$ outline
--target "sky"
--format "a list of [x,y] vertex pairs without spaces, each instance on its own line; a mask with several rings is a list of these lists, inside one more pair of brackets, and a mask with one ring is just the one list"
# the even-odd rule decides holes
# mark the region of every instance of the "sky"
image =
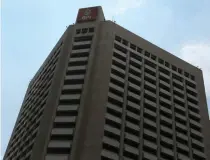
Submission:
[[3,0],[1,8],[1,53],[2,59],[1,68],[2,76],[1,83],[2,87],[1,94],[2,98],[1,109],[1,140],[2,138],[1,150],[2,156],[4,154],[20,108],[29,82],[65,30],[67,26],[74,23],[76,18],[77,12],[79,8],[99,5],[103,7],[104,13],[107,20],[116,20],[116,23],[131,31],[145,39],[194,65],[200,67],[203,71],[207,97],[208,106],[210,106],[210,19],[209,0],[128,0],[75,0],[29,0]]

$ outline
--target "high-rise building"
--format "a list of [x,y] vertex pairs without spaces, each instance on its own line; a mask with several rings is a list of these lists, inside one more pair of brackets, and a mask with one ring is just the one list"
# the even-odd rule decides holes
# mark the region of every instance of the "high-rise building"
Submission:
[[6,160],[130,160],[207,160],[209,125],[209,120],[202,71],[198,68],[178,58],[111,21],[106,21],[101,7],[80,8],[75,25],[69,26],[52,51],[29,84],[27,91],[10,140],[4,158]]

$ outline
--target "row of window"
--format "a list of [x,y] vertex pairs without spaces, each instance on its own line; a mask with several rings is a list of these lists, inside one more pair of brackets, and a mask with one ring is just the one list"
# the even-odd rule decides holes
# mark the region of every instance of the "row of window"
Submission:
[[[126,67],[125,59],[125,55],[123,60],[123,53],[117,52],[117,50],[116,49],[113,55],[113,64],[112,66],[111,73],[116,75],[117,77],[118,75],[118,79],[114,80],[115,79],[111,78],[111,81],[117,85],[119,91],[119,87],[123,87],[124,85],[125,73],[125,65]],[[139,95],[140,93],[140,89],[138,90],[139,89],[136,90],[141,83],[140,75],[137,75],[138,72],[140,74],[141,70],[136,68],[134,66],[140,65],[141,59],[138,58],[138,60],[133,58],[135,56],[131,55],[131,59],[133,64],[131,66],[131,62],[130,60],[129,73],[130,73],[128,79],[130,83],[128,84],[134,86],[132,90],[135,94]],[[184,94],[184,90],[183,83],[181,86],[179,82],[174,79],[173,80],[173,86],[174,102],[180,107],[177,107],[176,111],[181,113],[186,114],[185,103]],[[156,84],[156,77],[155,77],[151,74],[152,70],[147,67],[146,69],[148,69],[144,76],[145,82],[144,88],[148,90],[145,96],[156,103]],[[165,80],[165,75],[160,74],[159,85],[160,89],[160,93],[159,94],[163,100],[163,105],[165,101],[171,105],[171,100],[170,85],[169,80],[170,78],[168,76],[168,80]],[[198,102],[196,95],[192,96],[192,94],[187,93],[187,101],[189,101],[190,106],[197,106]],[[199,114],[198,110],[197,110],[194,115],[189,118],[193,117],[199,119]],[[120,92],[114,89],[111,91],[117,93],[118,96],[124,92],[122,91]],[[133,75],[134,71],[131,71],[135,69],[136,73],[137,74]],[[136,62],[136,64],[133,63],[134,59]],[[152,95],[153,97],[150,96]]]
[[[172,159],[174,155],[173,147],[177,147],[177,153],[183,157],[189,157],[188,138],[186,135],[188,132],[186,114],[184,103],[182,106],[178,105],[175,106],[176,110],[175,118],[176,118],[175,133],[173,132],[173,126],[171,104],[170,82],[164,82],[164,78],[160,78],[160,100],[160,129],[156,124],[157,120],[157,107],[156,103],[157,99],[156,94],[156,80],[153,73],[155,71],[149,61],[145,63],[145,67],[144,86],[144,98],[143,109],[140,105],[141,97],[141,83],[142,59],[134,55],[136,54],[130,54],[130,59],[129,63],[127,87],[127,99],[126,97],[127,104],[124,112],[123,109],[124,99],[124,91],[126,75],[126,51],[116,45],[113,55],[109,87],[108,100],[106,108],[105,124],[104,128],[103,149],[101,155],[102,159],[119,159],[120,146],[121,136],[122,136],[121,131],[123,123],[125,123],[124,132],[124,140],[123,157],[126,159],[139,159],[139,144],[141,144],[139,139],[140,135],[140,123],[142,118],[140,118],[140,112],[143,112],[143,137],[144,141],[143,146],[143,151],[150,154],[146,154],[145,158],[152,159],[157,157],[157,129],[159,128],[160,130],[161,157],[165,159]],[[203,152],[203,147],[201,129],[200,123],[196,122],[199,118],[198,114],[190,111],[192,116],[190,121],[192,131],[190,133],[194,142],[195,140],[197,144],[192,145],[193,149],[202,153]],[[174,86],[174,98],[177,103],[184,99],[179,89]],[[174,133],[177,138],[177,144],[174,146],[173,137]],[[125,115],[125,122],[123,122],[122,123],[123,115]],[[198,136],[194,136],[196,132]]]
[[[117,86],[112,83],[110,83],[110,87],[109,100],[112,104],[107,106],[107,111],[112,112],[112,114],[121,118],[122,114],[122,110],[120,109],[123,103],[123,95],[119,95],[119,94],[123,94],[123,89],[118,89],[117,90]],[[127,106],[127,110],[129,113],[129,114],[133,116],[128,117],[128,120],[135,122],[135,120],[133,120],[136,115],[137,118],[140,114],[140,105],[139,107],[140,101],[140,96],[134,94],[128,90]],[[157,107],[155,102],[151,101],[151,97],[147,95],[150,93],[146,90],[145,90],[145,101],[144,105],[146,113],[148,113],[144,116],[148,116],[150,118],[154,118],[156,122],[156,111]],[[167,117],[168,118],[166,119],[171,121],[172,117],[171,104],[167,104],[168,102],[163,99],[161,99],[160,104],[161,105],[160,110],[160,115],[163,115]],[[176,121],[186,125],[187,121],[186,116],[177,112],[176,113]],[[192,126],[191,127],[196,130],[200,132],[201,128],[201,127],[200,123],[196,122],[196,120],[191,119]],[[180,108],[181,107],[177,105],[176,108]],[[137,120],[136,125],[138,125],[138,121]],[[133,97],[131,98],[129,100],[129,97]]]
[[[103,149],[101,155],[102,159],[119,159],[120,143],[118,136],[119,138],[120,131],[113,128],[106,124],[105,126],[105,130],[103,140]],[[178,155],[182,155],[182,157],[185,157],[189,159],[190,155],[190,149],[188,146],[178,142],[177,141],[175,146],[173,140],[169,139],[168,137],[162,136],[160,138],[160,154],[161,158],[163,158],[169,160],[173,159],[175,155],[174,152],[174,147],[176,147],[177,153]],[[139,159],[139,145],[141,144],[138,137],[125,132],[124,141],[123,153],[123,157],[126,159],[130,159],[135,160]],[[154,141],[157,141],[157,135],[147,129],[144,129],[143,134],[143,142],[142,140],[143,148],[143,153],[146,152],[150,154],[146,155],[151,158],[153,157],[157,157],[158,147],[157,143]],[[205,157],[204,152],[198,149],[193,147],[194,157],[198,157],[201,159],[205,159]],[[177,132],[177,140],[180,136]],[[108,153],[104,153],[105,150]]]
[[[78,111],[80,103],[80,100],[84,83],[85,76],[89,53],[88,50],[91,47],[91,41],[87,45],[81,44],[77,44],[78,40],[79,41],[84,43],[89,42],[90,38],[85,38],[82,36],[77,38],[74,42],[72,48],[72,52],[70,55],[68,66],[60,98],[58,107],[57,108],[56,115],[54,120],[50,138],[48,145],[47,152],[45,159],[48,160],[55,159],[55,157],[61,159],[67,159],[69,156],[71,151],[73,138],[76,125],[76,119],[78,115]],[[83,49],[87,49],[84,53]]]
[[[105,129],[104,134],[106,141],[109,144],[104,145],[104,149],[114,152],[118,154],[120,148],[115,146],[109,147],[106,145],[116,145],[116,143],[120,143],[120,138],[121,134],[120,133],[122,121],[121,120],[121,116],[117,116],[116,113],[121,113],[122,111],[120,109],[109,102],[107,105],[107,109]],[[139,140],[140,130],[139,123],[140,117],[138,117],[128,111],[126,111],[125,134],[124,143],[129,147],[133,147],[132,152],[138,149],[139,145]],[[143,125],[144,131],[144,140],[147,140],[147,144],[151,144],[147,146],[147,149],[155,149],[155,156],[157,149],[153,148],[157,143],[157,129],[155,112],[152,111],[144,107],[144,121]],[[174,147],[173,140],[172,120],[169,120],[167,117],[161,116],[160,121],[161,146],[166,148],[171,149],[171,153]],[[176,122],[177,152],[189,156],[188,140],[188,136],[186,136],[187,132],[187,127],[182,125],[181,123]],[[197,133],[197,137],[193,138],[194,144],[191,148],[200,152],[204,152],[204,148],[203,143],[199,141],[201,133],[199,133],[194,130],[191,133],[194,137]],[[132,155],[130,158],[135,159]],[[136,158],[138,157],[136,154]]]
[[[120,69],[124,70],[125,69],[126,61],[126,56],[127,50],[121,46],[116,44],[114,45],[114,49],[115,47],[114,54],[112,55],[117,56],[115,57],[119,60],[116,63]],[[142,61],[142,57],[132,52],[130,52],[130,64],[133,68],[134,66],[136,70],[141,69]],[[156,64],[146,59],[145,58],[144,64],[145,62],[145,72],[147,72],[154,76],[156,76]],[[158,66],[159,74],[161,75],[159,75],[162,79],[162,80],[167,82],[170,83],[170,74],[171,72],[160,66]],[[183,82],[183,78],[176,74],[177,73],[172,72],[172,78],[178,81]],[[186,86],[188,86],[195,90],[196,86],[197,85],[193,82],[186,80]],[[183,86],[183,83],[181,83],[179,84]],[[136,75],[138,76],[138,72]],[[135,74],[135,71],[134,72]]]
[[49,55],[49,57],[45,60],[44,65],[46,67],[41,67],[41,70],[38,71],[39,74],[35,75],[35,76],[30,83],[31,88],[33,88],[37,85],[39,84],[40,80],[41,80],[44,78],[40,75],[46,75],[47,72],[52,69],[54,65],[57,61],[58,57],[60,56],[60,52],[61,52],[63,46],[63,42],[61,42],[58,46],[53,53],[54,54]]
[[121,135],[120,131],[121,129],[121,125],[123,108],[123,104],[124,86],[124,77],[120,76],[118,80],[117,72],[118,73],[119,73],[116,67],[118,66],[119,62],[118,63],[119,60],[115,54],[113,58],[111,70],[111,75],[110,79],[108,96],[108,100],[106,108],[105,122],[104,131],[103,144],[102,146],[103,150],[106,150],[109,152],[114,152],[114,154],[110,154],[110,155],[103,154],[103,151],[101,153],[101,159],[107,160],[110,159],[119,159],[120,139]]
[[[24,102],[22,108],[20,112],[20,116],[17,125],[15,126],[15,130],[11,140],[7,154],[8,159],[16,157],[17,159],[21,157],[21,158],[25,157],[25,159],[29,159],[30,157],[30,150],[32,150],[33,144],[33,142],[36,136],[41,118],[43,112],[47,97],[51,84],[51,79],[53,78],[54,72],[62,44],[61,44],[55,52],[51,55],[50,55],[44,64],[41,71],[36,75],[30,85],[26,96],[25,97]],[[27,155],[25,154],[28,153]]]
[[[151,59],[153,61],[155,61],[162,65],[163,65],[168,68],[170,68],[174,71],[181,75],[185,75],[183,76],[190,79],[193,81],[195,81],[195,77],[189,73],[185,71],[184,71],[180,68],[176,67],[176,66],[169,63],[169,62],[162,60],[164,59],[159,58],[155,55],[152,54],[147,51],[144,52],[145,57],[147,57]],[[118,36],[115,36],[115,40],[120,43],[121,43],[126,46],[129,46],[132,50],[136,51],[141,54],[142,54],[143,50],[143,49],[138,47],[134,44],[133,44],[122,38]]]
[[[115,45],[115,51],[114,49],[113,59],[114,71],[111,72],[114,73],[124,79],[126,77],[125,76],[126,57],[121,48],[121,52],[120,50],[120,46]],[[133,76],[128,78],[131,80],[133,79],[133,83],[137,84],[135,85],[140,85],[140,81],[137,81],[138,77],[140,77],[141,71],[141,63],[142,59],[138,56],[134,54],[131,54],[130,59],[129,73]],[[149,61],[145,61],[145,80],[153,84],[156,84],[156,77],[155,75],[156,71],[151,67],[154,67],[152,63],[149,63]],[[197,95],[197,91],[191,87],[196,87],[190,82],[186,84],[187,100],[196,105],[198,104]],[[170,77],[162,72],[164,70],[162,67],[159,77],[160,85],[158,85],[167,91],[170,92]],[[176,76],[173,76],[173,82],[172,84],[176,90],[174,92],[175,95],[181,98],[183,98],[185,92],[184,91],[184,84],[178,81]]]
[[80,34],[93,33],[94,32],[94,28],[92,27],[88,28],[76,29],[76,34]]

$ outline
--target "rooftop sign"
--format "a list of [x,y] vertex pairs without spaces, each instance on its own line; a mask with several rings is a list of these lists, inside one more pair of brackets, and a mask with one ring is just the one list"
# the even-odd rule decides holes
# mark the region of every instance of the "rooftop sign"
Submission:
[[97,17],[98,12],[98,8],[96,7],[92,7],[90,8],[85,8],[79,9],[79,11],[77,17],[77,21],[78,23],[82,22],[95,21]]

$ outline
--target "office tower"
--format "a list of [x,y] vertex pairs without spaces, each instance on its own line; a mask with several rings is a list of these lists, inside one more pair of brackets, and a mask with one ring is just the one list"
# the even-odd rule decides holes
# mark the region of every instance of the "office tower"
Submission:
[[75,25],[69,26],[39,70],[30,83],[14,128],[4,159],[9,160],[17,159],[28,160],[124,160],[207,160],[207,151],[209,127],[209,120],[202,71],[198,68],[193,66],[134,34],[111,21],[105,20],[101,7],[80,8]]

